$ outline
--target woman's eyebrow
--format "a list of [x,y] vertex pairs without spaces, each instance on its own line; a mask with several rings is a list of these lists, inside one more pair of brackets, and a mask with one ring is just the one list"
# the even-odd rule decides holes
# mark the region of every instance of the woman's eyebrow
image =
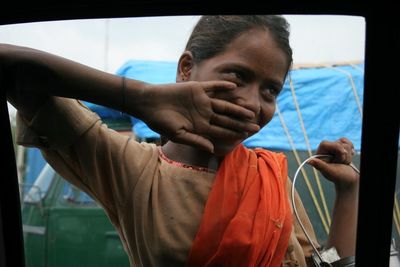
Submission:
[[222,64],[216,69],[219,70],[237,70],[242,72],[247,75],[254,76],[254,77],[256,76],[256,72],[250,67],[249,67],[246,65],[238,63],[233,63],[227,62]]
[[266,81],[265,83],[273,86],[279,89],[281,89],[283,86],[283,82],[282,82],[277,79],[273,79],[270,78],[265,80]]

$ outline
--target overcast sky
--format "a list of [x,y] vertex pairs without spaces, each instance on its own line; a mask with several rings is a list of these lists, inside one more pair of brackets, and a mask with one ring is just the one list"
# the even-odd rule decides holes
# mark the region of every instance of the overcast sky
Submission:
[[[185,44],[194,25],[198,21],[199,16],[177,16],[169,17],[128,18],[112,19],[77,20],[20,24],[0,26],[0,42],[27,46],[47,51],[74,60],[92,67],[113,73],[128,60],[135,59],[177,61],[184,48]],[[291,26],[291,37],[290,41],[294,52],[294,64],[331,63],[349,61],[363,61],[365,49],[365,18],[352,16],[294,15],[286,16]]]

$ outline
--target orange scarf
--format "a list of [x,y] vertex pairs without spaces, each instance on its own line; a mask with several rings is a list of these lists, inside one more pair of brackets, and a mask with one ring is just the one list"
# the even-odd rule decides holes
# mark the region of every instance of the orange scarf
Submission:
[[287,163],[284,154],[261,149],[250,150],[239,144],[237,148],[226,156],[218,171],[207,201],[201,223],[190,252],[187,266],[194,267],[214,266],[245,267],[251,266],[274,267],[280,266],[287,248],[292,226],[292,216],[286,191]]

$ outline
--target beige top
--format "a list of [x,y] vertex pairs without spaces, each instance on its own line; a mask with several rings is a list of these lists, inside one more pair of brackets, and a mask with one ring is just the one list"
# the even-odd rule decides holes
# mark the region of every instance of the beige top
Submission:
[[[201,219],[203,209],[215,175],[214,172],[175,164],[163,156],[156,145],[138,142],[107,127],[95,113],[91,111],[78,101],[59,97],[54,97],[42,107],[29,123],[18,114],[17,142],[22,145],[39,147],[47,161],[67,180],[93,197],[105,210],[111,221],[116,228],[132,265],[139,266],[184,266]],[[311,249],[298,224],[295,222],[283,266],[306,266],[304,257],[310,255]],[[315,240],[315,236],[310,223],[299,198],[297,206],[303,222]]]

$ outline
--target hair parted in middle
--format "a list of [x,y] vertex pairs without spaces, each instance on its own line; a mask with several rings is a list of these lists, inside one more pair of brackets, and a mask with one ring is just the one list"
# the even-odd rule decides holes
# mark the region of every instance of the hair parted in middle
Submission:
[[290,26],[284,17],[279,15],[209,15],[201,17],[195,26],[187,43],[185,50],[191,52],[193,56],[193,60],[194,64],[197,64],[204,60],[211,58],[223,52],[231,42],[241,34],[256,28],[261,28],[268,29],[278,46],[286,54],[288,71],[292,64],[292,50],[289,43],[290,30],[289,30]]

